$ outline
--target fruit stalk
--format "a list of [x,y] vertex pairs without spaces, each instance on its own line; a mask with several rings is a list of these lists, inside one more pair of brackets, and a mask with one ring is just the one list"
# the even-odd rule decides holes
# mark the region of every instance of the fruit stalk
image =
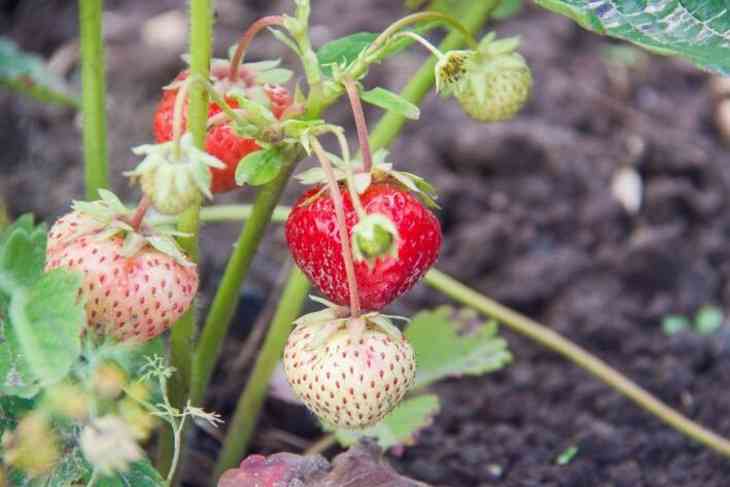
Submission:
[[351,105],[363,162],[362,172],[370,172],[372,168],[372,158],[369,143],[369,134],[367,124],[359,94],[357,85],[353,79],[347,74],[342,80]]
[[341,244],[342,253],[347,277],[350,299],[350,310],[352,318],[357,318],[360,314],[360,300],[358,291],[351,245],[345,218],[344,205],[342,195],[332,166],[324,150],[319,142],[316,138],[312,138],[311,142],[312,148],[318,158],[327,179],[330,194],[334,205]]
[[85,168],[85,187],[87,201],[99,199],[98,188],[109,188],[105,89],[105,62],[102,29],[102,20],[103,0],[79,0],[80,43],[81,55],[83,143]]
[[152,201],[148,196],[144,195],[140,201],[135,212],[130,219],[129,223],[134,231],[138,231],[147,212],[152,205]]
[[392,24],[378,36],[368,49],[370,51],[374,51],[391,39],[392,36],[407,26],[417,23],[427,21],[441,21],[447,24],[463,37],[463,39],[469,48],[476,48],[478,44],[468,26],[464,24],[457,19],[445,13],[432,11],[415,13],[400,19]]
[[249,380],[238,401],[235,412],[228,426],[229,433],[226,437],[219,455],[214,474],[216,480],[223,471],[236,465],[245,454],[246,449],[256,425],[259,414],[267,394],[270,378],[280,358],[281,351],[285,346],[292,322],[297,315],[309,292],[309,281],[296,266],[292,265],[286,286],[282,294]]
[[730,441],[694,422],[660,401],[648,392],[597,357],[543,325],[490,299],[438,270],[432,269],[426,274],[425,282],[447,296],[496,320],[520,334],[528,337],[546,348],[556,352],[575,364],[583,368],[620,393],[633,401],[642,408],[659,418],[678,431],[730,458]]
[[268,27],[282,25],[284,21],[283,16],[273,15],[260,18],[252,24],[248,28],[240,39],[230,65],[230,69],[228,78],[233,83],[237,82],[239,75],[239,68],[245,56],[247,50],[254,37],[262,30]]

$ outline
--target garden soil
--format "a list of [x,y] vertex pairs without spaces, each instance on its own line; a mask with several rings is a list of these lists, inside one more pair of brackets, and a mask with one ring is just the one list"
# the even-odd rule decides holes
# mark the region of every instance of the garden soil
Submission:
[[[591,351],[685,414],[730,437],[730,322],[708,337],[687,330],[669,336],[662,331],[662,318],[671,313],[692,315],[704,304],[730,311],[730,157],[712,117],[716,104],[708,87],[711,77],[683,61],[616,49],[620,44],[587,33],[569,21],[530,5],[496,29],[501,35],[521,34],[524,53],[534,72],[535,90],[528,107],[512,122],[484,126],[466,119],[455,103],[430,96],[419,121],[409,123],[391,155],[401,168],[427,176],[439,189],[445,242],[439,267],[494,298],[542,322]],[[730,484],[730,462],[686,439],[560,356],[502,328],[515,357],[511,366],[489,376],[449,380],[434,387],[442,401],[442,411],[419,436],[415,445],[389,454],[388,459],[400,473],[439,487],[724,487]],[[137,162],[127,148],[151,140],[151,117],[160,89],[182,66],[185,21],[179,0],[109,0],[105,17],[108,48],[110,150],[114,189],[130,200],[136,195],[119,174]],[[31,211],[48,221],[67,211],[70,200],[82,197],[79,121],[72,110],[42,105],[4,93],[0,93],[0,193],[13,216]],[[242,293],[238,317],[207,406],[229,416],[252,363],[243,345],[258,315],[266,317],[281,280],[286,253],[281,227],[271,229]],[[47,58],[78,88],[75,1],[0,1],[0,32]],[[357,0],[315,0],[313,38],[318,44],[352,31],[381,29],[401,12],[397,2]],[[302,407],[272,398],[266,404],[253,445],[258,452],[301,451],[322,435]],[[262,14],[289,8],[288,2],[218,0],[217,54],[223,54],[247,23]],[[241,224],[210,224],[203,239],[204,309]],[[196,431],[194,453],[183,469],[187,485],[202,486],[219,443],[215,432]],[[644,183],[641,209],[632,215],[612,195],[611,182],[617,170],[634,166]],[[376,69],[368,84],[383,83],[397,90],[424,58],[415,50]],[[448,302],[422,285],[389,310],[403,314]],[[285,49],[268,40],[256,39],[250,58],[280,57],[292,61]],[[251,202],[252,191],[246,190],[221,198],[221,202]],[[333,121],[351,126],[345,106],[330,110]],[[285,198],[291,202],[301,190],[292,182]],[[556,460],[571,447],[576,454],[562,465]],[[367,112],[372,126],[381,113]]]

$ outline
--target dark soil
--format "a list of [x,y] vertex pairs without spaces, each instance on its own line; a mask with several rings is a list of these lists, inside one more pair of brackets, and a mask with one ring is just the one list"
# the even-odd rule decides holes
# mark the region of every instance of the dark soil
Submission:
[[[668,313],[692,314],[705,303],[730,311],[730,165],[711,118],[714,104],[706,85],[710,76],[679,60],[651,57],[628,70],[609,65],[602,52],[611,42],[583,31],[564,19],[531,6],[497,28],[503,34],[520,34],[535,77],[535,94],[527,109],[513,122],[487,126],[467,121],[456,104],[432,97],[423,108],[423,119],[409,125],[393,148],[395,161],[433,180],[441,191],[441,216],[446,236],[440,267],[495,298],[543,322],[592,351],[686,415],[730,437],[730,322],[708,338],[687,331],[667,337],[659,324]],[[684,438],[564,359],[504,330],[515,356],[513,365],[491,376],[448,381],[435,388],[444,403],[441,413],[413,447],[390,459],[402,473],[438,486],[560,487],[722,487],[730,484],[730,462]],[[66,210],[69,199],[81,197],[79,136],[72,112],[0,94],[1,194],[14,214],[31,211],[49,220]],[[159,88],[181,67],[177,57],[183,45],[153,49],[138,35],[145,18],[179,6],[180,2],[160,0],[109,1],[110,146],[116,189],[130,197],[134,196],[118,174],[135,163],[127,147],[150,140],[149,120]],[[271,233],[243,292],[240,325],[227,345],[224,371],[219,374],[210,405],[229,414],[248,368],[235,368],[248,324],[276,285],[285,252],[280,228]],[[75,13],[68,2],[45,1],[45,9],[30,8],[31,2],[0,2],[0,28],[26,48],[50,56],[75,36]],[[317,43],[351,31],[380,29],[400,12],[394,2],[320,0],[314,3]],[[319,435],[311,417],[300,408],[274,399],[268,401],[254,445],[258,452],[300,451]],[[219,0],[218,53],[223,53],[244,25],[260,14],[288,9],[288,2],[239,2]],[[610,193],[610,181],[617,168],[626,163],[635,164],[643,180],[644,198],[638,215],[629,215]],[[203,242],[208,295],[240,225],[211,225]],[[397,89],[422,59],[418,52],[378,69],[376,78]],[[192,486],[209,465],[215,440],[198,433],[198,447],[187,471]],[[443,298],[421,286],[391,310],[403,314],[445,302]],[[284,49],[258,40],[251,57],[286,56]],[[579,450],[568,465],[556,465],[556,457],[573,445]],[[333,120],[348,123],[345,109],[334,109]],[[251,193],[246,191],[224,199],[250,201]],[[67,76],[76,84],[78,74],[72,62]],[[300,190],[292,185],[289,200]]]

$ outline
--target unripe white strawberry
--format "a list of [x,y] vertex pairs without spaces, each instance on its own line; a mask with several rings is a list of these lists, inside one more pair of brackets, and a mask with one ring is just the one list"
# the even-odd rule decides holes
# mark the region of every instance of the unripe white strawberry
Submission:
[[197,268],[175,247],[173,239],[163,231],[144,225],[139,232],[134,232],[126,221],[130,213],[109,192],[104,192],[105,199],[114,202],[76,203],[76,210],[59,219],[50,229],[46,254],[46,271],[62,268],[81,273],[84,277],[78,295],[85,300],[87,325],[123,341],[144,342],[159,335],[171,326],[190,306],[198,288]]
[[415,376],[415,357],[413,349],[402,334],[384,317],[375,312],[358,318],[364,328],[355,337],[348,328],[352,329],[352,319],[340,319],[332,318],[313,321],[303,317],[291,334],[284,352],[283,361],[287,378],[297,396],[325,422],[341,428],[358,429],[373,425],[387,415],[401,400],[411,386]]
[[469,51],[449,51],[437,64],[436,69],[437,91],[444,95],[453,95],[468,115],[480,121],[493,122],[511,119],[526,103],[530,95],[532,84],[532,77],[530,69],[525,60],[516,50],[519,46],[519,38],[510,38],[495,40],[494,34],[489,34],[481,42],[477,50]]
[[181,139],[179,145],[175,141],[152,145],[144,145],[132,149],[135,154],[146,156],[134,170],[123,173],[134,181],[138,180],[144,194],[150,198],[156,210],[163,214],[174,215],[179,214],[200,200],[202,195],[212,198],[211,188],[212,176],[209,168],[222,169],[226,167],[221,161],[194,146],[191,134],[187,133]]

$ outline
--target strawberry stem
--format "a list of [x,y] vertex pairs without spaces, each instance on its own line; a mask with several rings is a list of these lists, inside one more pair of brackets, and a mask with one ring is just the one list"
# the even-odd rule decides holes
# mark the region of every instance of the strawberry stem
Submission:
[[393,37],[398,32],[407,26],[416,23],[424,21],[433,20],[443,21],[462,35],[467,45],[473,49],[477,48],[478,44],[473,35],[459,20],[445,13],[432,11],[427,11],[413,14],[400,19],[392,24],[378,36],[368,49],[371,52],[375,50]]
[[141,199],[132,217],[130,218],[129,223],[135,232],[138,231],[147,212],[152,205],[152,200],[145,194]]
[[351,106],[356,127],[358,139],[363,160],[363,172],[370,172],[372,168],[372,158],[369,143],[369,136],[367,124],[359,94],[357,85],[350,75],[343,76],[342,82],[346,90]]
[[178,160],[181,156],[181,140],[184,129],[183,125],[184,119],[185,102],[186,100],[190,82],[189,80],[185,80],[179,90],[175,99],[173,115],[173,130],[174,152],[174,157]]
[[346,223],[343,199],[334,172],[332,165],[318,140],[314,136],[311,140],[312,148],[320,162],[328,182],[329,190],[334,204],[338,228],[340,234],[341,248],[347,276],[350,299],[351,316],[356,319],[360,314],[360,302],[355,273],[351,246]]
[[247,50],[254,37],[262,30],[267,27],[283,25],[285,17],[277,15],[263,17],[251,24],[240,39],[230,65],[229,72],[229,81],[236,82],[239,76],[239,68],[245,56]]
[[394,38],[404,37],[408,37],[413,39],[424,47],[432,53],[436,58],[440,60],[446,56],[442,52],[427,40],[423,37],[413,32],[408,31],[406,32],[401,32],[394,36]]

